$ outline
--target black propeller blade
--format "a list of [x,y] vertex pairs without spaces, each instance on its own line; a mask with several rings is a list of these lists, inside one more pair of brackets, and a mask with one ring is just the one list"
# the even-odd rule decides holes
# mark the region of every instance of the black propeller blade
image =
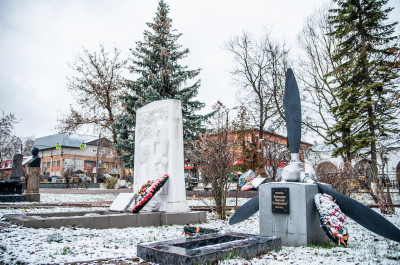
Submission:
[[230,217],[229,224],[232,225],[241,222],[247,219],[254,214],[259,210],[259,196],[257,193],[257,195],[248,201],[239,208],[231,218]]
[[301,137],[301,107],[300,100],[299,91],[295,77],[293,72],[291,68],[287,69],[285,84],[284,102],[285,112],[285,119],[287,128],[287,132],[290,150],[290,153],[299,153]]

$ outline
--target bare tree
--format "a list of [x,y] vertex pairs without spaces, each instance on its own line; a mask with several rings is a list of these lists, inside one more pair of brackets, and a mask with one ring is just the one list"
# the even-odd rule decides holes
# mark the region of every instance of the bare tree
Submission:
[[225,43],[225,49],[233,54],[234,62],[234,66],[231,73],[235,82],[241,89],[238,94],[238,101],[245,107],[252,118],[254,123],[259,130],[259,138],[263,140],[263,133],[266,126],[270,130],[274,130],[283,124],[284,119],[283,102],[283,95],[285,80],[285,73],[288,63],[288,51],[284,44],[277,43],[271,38],[271,34],[267,32],[258,39],[253,39],[249,33],[244,32],[241,37],[234,37]]
[[265,141],[264,139],[264,157],[265,163],[267,166],[267,172],[269,177],[272,178],[272,181],[278,181],[278,169],[281,168],[289,163],[290,159],[290,153],[288,148],[287,145],[276,143],[278,142],[269,141]]
[[365,159],[355,159],[356,162],[353,168],[353,182],[356,183],[360,190],[362,190],[369,194],[376,204],[378,204],[380,209],[381,213],[385,214],[389,214],[394,213],[394,209],[392,199],[390,193],[391,192],[387,190],[385,193],[385,183],[382,178],[379,177],[376,172],[372,169],[372,165],[370,161]]
[[338,64],[333,61],[333,55],[340,41],[327,33],[332,31],[331,26],[328,22],[329,10],[329,6],[325,6],[317,10],[306,21],[302,31],[298,37],[298,42],[300,46],[305,53],[299,60],[299,73],[297,76],[303,90],[301,94],[303,100],[302,108],[304,113],[302,121],[306,128],[321,137],[327,142],[336,137],[341,137],[338,135],[327,135],[328,128],[332,127],[337,121],[331,109],[339,105],[339,100],[333,92],[334,87],[339,86],[337,82],[341,80],[339,76],[335,76],[335,83],[330,75]]
[[15,136],[13,131],[14,129],[14,125],[19,122],[18,121],[13,113],[11,113],[5,114],[3,110],[1,118],[0,119],[0,161],[6,158],[7,158],[11,159],[16,152],[18,151],[20,146],[21,146],[20,139]]
[[384,203],[381,207],[381,212],[384,213],[394,213],[395,209],[393,203],[393,202],[390,191],[390,187],[391,187],[389,178],[390,177],[385,174],[385,167],[387,163],[387,151],[385,146],[380,142],[378,142],[378,156],[380,160],[380,165],[379,169],[380,173],[377,178],[378,182],[378,186],[381,190],[380,189],[380,194]]
[[194,150],[191,154],[191,161],[201,165],[200,169],[203,175],[212,185],[212,194],[216,203],[216,210],[222,220],[226,218],[226,200],[229,187],[229,179],[231,168],[230,166],[236,157],[237,153],[237,148],[235,139],[230,133],[229,126],[226,126],[226,107],[219,102],[212,108],[218,112],[209,120],[210,125],[213,129],[213,133],[203,135],[194,145]]
[[71,180],[74,173],[74,169],[72,168],[68,168],[63,172],[63,176],[65,180],[67,185],[67,190],[70,186],[68,185],[70,184],[70,180]]
[[22,154],[25,156],[30,156],[31,154],[32,149],[34,144],[35,138],[34,136],[29,136],[31,137],[26,137],[23,142]]
[[[96,130],[104,133],[112,139],[113,144],[117,144],[117,134],[113,125],[122,112],[122,106],[120,98],[125,92],[125,80],[123,77],[123,71],[126,66],[126,60],[120,59],[120,52],[116,47],[110,55],[105,49],[103,45],[100,45],[99,50],[92,52],[84,48],[82,53],[77,56],[74,62],[71,66],[74,72],[74,76],[68,78],[68,89],[72,94],[77,104],[75,106],[71,105],[69,114],[59,118],[58,131],[67,132],[75,131],[82,126],[92,126]],[[119,150],[118,156],[122,155]]]
[[244,164],[247,169],[251,169],[257,175],[255,176],[261,175],[262,177],[266,177],[266,173],[264,168],[265,162],[265,160],[263,154],[263,142],[262,138],[261,141],[258,136],[255,135],[253,130],[251,130],[251,140],[244,143],[243,154]]
[[316,178],[320,182],[331,184],[334,189],[348,196],[352,193],[356,191],[356,187],[353,182],[354,176],[353,168],[350,162],[341,163],[337,166],[331,162],[324,161],[319,163],[315,169]]

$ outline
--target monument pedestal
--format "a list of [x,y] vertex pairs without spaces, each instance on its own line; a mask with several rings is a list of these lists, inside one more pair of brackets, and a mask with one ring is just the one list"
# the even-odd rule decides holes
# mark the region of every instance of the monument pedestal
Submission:
[[23,154],[14,154],[13,161],[10,178],[6,181],[0,182],[0,202],[18,202],[26,200],[22,194],[24,189],[24,184],[20,180],[22,173],[22,166]]
[[274,182],[261,185],[259,189],[260,228],[260,235],[276,236],[281,238],[282,245],[287,246],[296,246],[307,245],[312,243],[329,242],[329,239],[321,228],[318,213],[314,201],[315,194],[319,193],[317,185],[307,183],[285,182]]
[[28,167],[28,174],[26,191],[25,196],[25,200],[28,201],[36,202],[40,202],[40,195],[39,191],[40,181],[40,168],[38,167]]
[[2,181],[4,182],[0,182],[0,202],[18,202],[25,201],[25,197],[22,195],[24,188],[24,186],[22,182],[16,181]]

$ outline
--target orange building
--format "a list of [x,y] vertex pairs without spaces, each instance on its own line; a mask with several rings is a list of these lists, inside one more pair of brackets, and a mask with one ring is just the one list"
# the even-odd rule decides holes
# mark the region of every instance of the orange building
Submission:
[[112,146],[109,140],[105,138],[98,139],[98,137],[79,134],[57,134],[38,138],[35,139],[34,146],[39,149],[39,155],[41,159],[41,174],[48,177],[53,176],[57,176],[62,177],[65,170],[67,169],[71,169],[75,172],[89,176],[93,174],[97,175],[104,174],[118,174],[120,170],[117,165],[116,158],[112,151]]
[[[278,174],[280,176],[280,171],[284,168],[287,162],[282,160],[279,156],[270,155],[268,158],[268,153],[265,146],[269,143],[274,143],[276,150],[286,150],[287,145],[287,137],[266,131],[263,131],[263,135],[264,143],[263,145],[264,149],[263,151],[262,162],[257,163],[263,165],[261,169],[262,171],[266,170],[267,171],[273,167],[277,168]],[[233,141],[237,143],[234,148],[236,148],[237,158],[231,164],[239,166],[243,164],[248,164],[244,152],[244,147],[251,143],[256,144],[259,138],[260,132],[258,129],[247,129],[249,130],[234,131],[229,133],[232,138],[232,142]],[[311,148],[313,145],[309,143],[302,141],[300,145],[300,151],[299,153],[300,158],[304,163],[304,152]],[[187,159],[185,162],[185,170],[196,171],[195,167]],[[216,137],[217,133],[213,135],[209,135],[209,137]],[[254,168],[251,168],[253,171],[258,169]],[[287,159],[291,159],[288,156]]]

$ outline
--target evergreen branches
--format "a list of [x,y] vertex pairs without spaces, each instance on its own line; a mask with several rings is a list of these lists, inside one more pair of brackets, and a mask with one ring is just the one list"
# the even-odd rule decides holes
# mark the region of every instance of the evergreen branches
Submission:
[[160,0],[155,17],[152,22],[145,23],[150,28],[143,33],[143,41],[138,41],[135,48],[131,50],[133,57],[130,68],[132,73],[138,74],[138,78],[128,82],[128,93],[121,98],[125,106],[125,112],[115,125],[119,135],[119,142],[116,147],[124,152],[122,159],[127,167],[133,168],[134,162],[134,129],[136,121],[136,110],[141,107],[156,100],[171,99],[181,100],[182,106],[184,141],[191,141],[204,131],[202,123],[210,115],[196,115],[195,113],[203,108],[205,104],[199,101],[192,99],[197,96],[200,85],[200,79],[191,84],[187,82],[197,77],[201,69],[189,70],[187,66],[180,65],[178,61],[188,56],[189,50],[184,48],[178,43],[178,39],[182,34],[175,31],[172,27],[172,20],[168,17],[169,9],[168,5],[162,0]]

